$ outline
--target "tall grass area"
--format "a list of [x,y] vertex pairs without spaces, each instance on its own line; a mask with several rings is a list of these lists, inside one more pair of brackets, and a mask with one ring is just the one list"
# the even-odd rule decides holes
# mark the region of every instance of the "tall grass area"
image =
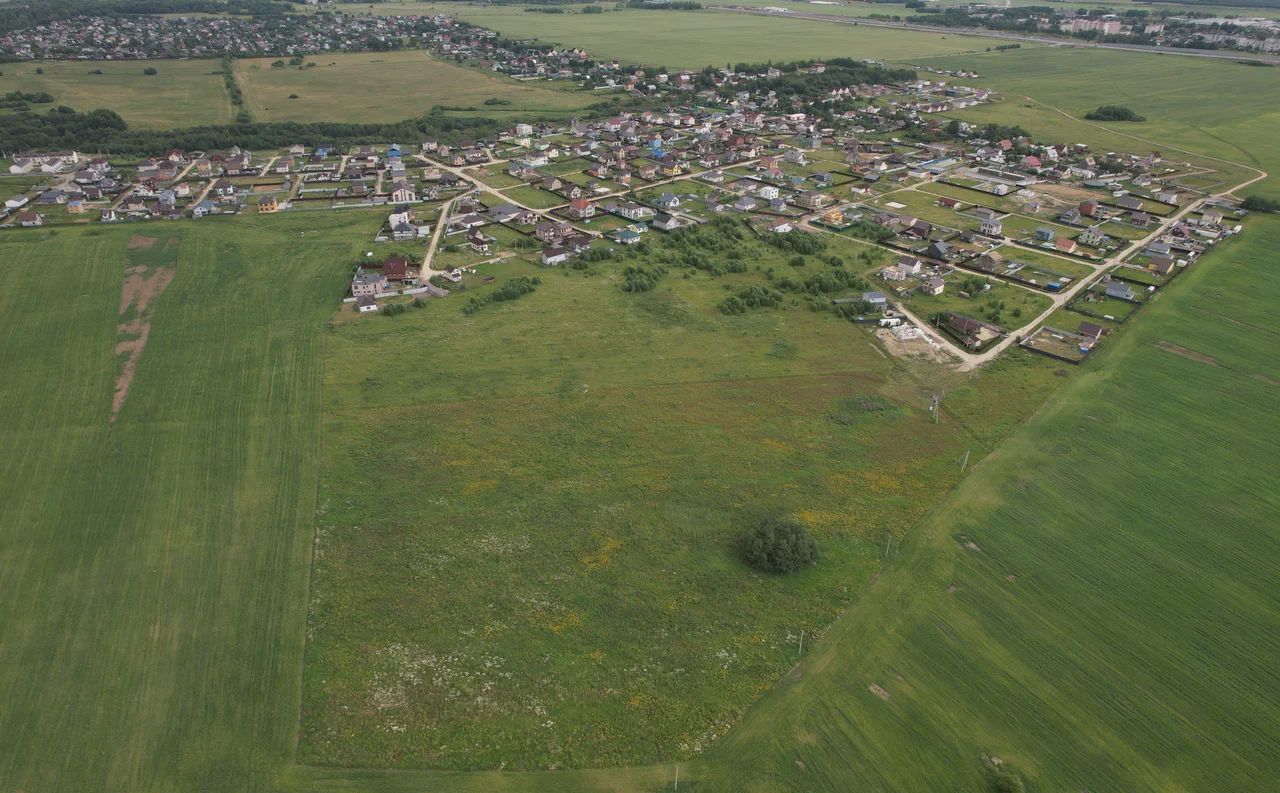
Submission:
[[[326,377],[325,444],[300,760],[327,765],[524,769],[642,764],[695,755],[710,747],[801,655],[801,635],[819,636],[878,568],[882,545],[896,541],[959,476],[964,449],[985,450],[957,420],[933,424],[927,410],[929,389],[956,376],[943,368],[901,364],[878,352],[867,329],[797,305],[727,318],[715,308],[727,293],[763,279],[758,272],[718,277],[677,269],[649,293],[624,293],[622,264],[608,262],[585,271],[546,271],[522,262],[484,267],[500,279],[541,274],[537,291],[464,317],[457,297],[397,317],[362,317],[336,325]],[[764,515],[798,514],[820,544],[821,564],[787,578],[755,574],[740,560],[736,540]],[[1048,364],[1032,363],[1027,374],[1043,390],[1052,379]],[[1010,394],[1002,409],[1027,411],[1027,402]]]
[[[0,789],[35,791],[263,790],[292,753],[318,459],[322,331],[358,241],[378,220],[354,215],[320,219],[304,215],[268,223],[244,217],[232,223],[189,222],[6,233],[0,243],[0,402],[7,420],[0,434],[0,633]],[[133,261],[156,265],[165,246],[172,246],[173,281],[156,301],[147,343],[117,422],[110,424],[124,269]],[[148,251],[134,234],[155,240]]]
[[1242,239],[1229,243],[1154,304],[1029,424],[1000,447],[924,522],[897,562],[842,619],[791,682],[781,685],[700,767],[701,790],[989,790],[983,754],[998,757],[1034,790],[1262,791],[1279,779],[1280,606],[1275,589],[1280,559],[1277,441],[1280,376],[1272,311],[1280,286],[1270,255],[1280,243],[1280,219],[1255,220]]

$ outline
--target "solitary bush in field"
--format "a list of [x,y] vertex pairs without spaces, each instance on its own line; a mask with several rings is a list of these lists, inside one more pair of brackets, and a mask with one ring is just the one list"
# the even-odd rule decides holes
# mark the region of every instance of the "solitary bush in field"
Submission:
[[158,74],[158,70],[154,67],[146,67],[143,71],[144,75],[154,75]]
[[778,574],[791,572],[816,563],[817,557],[816,545],[801,522],[793,517],[771,517],[764,520],[743,538],[744,559],[752,567],[763,572]]
[[1146,119],[1126,106],[1104,105],[1086,114],[1085,118],[1091,120],[1133,122],[1142,122]]

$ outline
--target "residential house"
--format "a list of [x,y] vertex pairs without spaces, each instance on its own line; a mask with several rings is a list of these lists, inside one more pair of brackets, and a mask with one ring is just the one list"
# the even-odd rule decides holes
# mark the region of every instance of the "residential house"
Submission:
[[1096,248],[1105,247],[1109,240],[1108,236],[1097,227],[1087,228],[1078,235],[1077,240],[1080,244]]
[[372,297],[387,291],[388,281],[385,275],[380,272],[370,272],[359,269],[351,284],[351,294],[356,297]]
[[883,310],[888,307],[888,297],[882,291],[868,291],[862,293],[861,300],[869,304],[876,310]]
[[945,288],[945,282],[941,277],[933,276],[924,280],[920,288],[923,293],[929,295],[939,295],[943,293]]
[[1126,283],[1120,280],[1112,279],[1107,284],[1105,290],[1105,295],[1109,298],[1114,298],[1127,301],[1134,301],[1135,295],[1131,287]]
[[407,257],[403,256],[391,256],[382,263],[381,268],[382,274],[388,282],[404,282],[412,279],[409,269],[409,261]]
[[658,213],[653,220],[652,226],[664,231],[670,231],[679,227],[680,223],[674,216],[664,213]]
[[467,233],[466,240],[467,245],[475,252],[480,253],[490,253],[491,245],[496,240],[492,237],[487,236],[478,230],[472,230]]
[[596,211],[595,205],[583,198],[576,198],[571,201],[567,213],[573,218],[579,220],[589,219],[595,215]]
[[569,252],[564,248],[557,246],[551,246],[543,249],[541,256],[541,263],[545,266],[555,266],[567,261],[570,256]]
[[417,201],[417,196],[416,191],[413,185],[407,181],[403,180],[399,180],[394,183],[391,195],[391,200],[396,203],[412,203]]
[[44,216],[40,213],[32,211],[22,211],[17,214],[16,220],[20,226],[27,227],[35,227],[42,226],[44,222]]

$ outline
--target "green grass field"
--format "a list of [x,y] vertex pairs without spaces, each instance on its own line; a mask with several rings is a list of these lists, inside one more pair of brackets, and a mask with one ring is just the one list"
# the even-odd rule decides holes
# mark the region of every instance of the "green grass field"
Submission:
[[[230,122],[233,114],[218,63],[212,60],[167,60],[144,63],[133,61],[116,62],[48,61],[0,64],[0,93],[18,90],[30,92],[42,91],[54,95],[56,105],[67,105],[81,111],[103,108],[114,110],[132,127],[163,129]],[[145,65],[155,66],[159,74],[143,75]],[[91,74],[91,70],[101,70],[103,74]]]
[[1274,487],[1278,371],[1270,306],[1280,293],[1280,278],[1267,264],[1280,239],[1280,220],[1266,219],[1180,279],[1031,422],[993,453],[919,528],[889,572],[872,585],[803,665],[708,756],[698,790],[989,790],[980,753],[1005,759],[1036,790],[1265,791],[1280,774],[1276,738],[1280,616],[1273,589],[1280,549],[1274,529],[1279,504]]
[[[481,268],[495,276],[540,275],[544,284],[533,294],[463,317],[460,300],[436,301],[409,315],[343,321],[330,338],[326,381],[325,448],[300,758],[323,765],[471,768],[542,768],[640,764],[693,756],[713,744],[799,655],[799,635],[818,636],[877,567],[877,545],[914,522],[955,476],[967,435],[959,425],[935,425],[928,419],[926,381],[954,376],[942,368],[925,374],[881,354],[866,329],[796,304],[727,318],[714,307],[729,292],[763,280],[759,271],[720,277],[679,269],[650,293],[624,293],[619,262],[581,271],[544,269],[517,261]],[[821,539],[824,564],[784,580],[752,574],[736,557],[734,539],[763,514],[797,513]],[[781,254],[754,242],[749,259],[788,272]],[[867,247],[834,239],[828,251],[852,260]],[[883,414],[850,406],[864,398],[886,400]],[[475,280],[468,296],[494,289]]]
[[[421,50],[378,53],[340,53],[309,56],[306,60],[316,62],[315,68],[271,67],[276,58],[236,60],[236,75],[250,111],[261,121],[389,122],[423,115],[438,105],[453,109],[450,113],[498,116],[517,114],[523,117],[572,113],[598,101],[596,96],[547,82],[528,84],[444,62]],[[488,99],[502,100],[510,104],[484,105]]]
[[[163,224],[6,232],[0,239],[0,372],[7,415],[0,500],[0,692],[0,791],[645,791],[670,790],[677,760],[711,747],[681,767],[680,786],[702,791],[991,790],[980,756],[999,755],[1036,790],[1264,791],[1280,776],[1277,569],[1275,305],[1280,221],[1265,218],[1176,280],[1078,370],[1014,349],[972,377],[881,355],[864,330],[796,304],[726,319],[711,307],[758,275],[668,277],[651,294],[620,293],[615,263],[566,274],[509,263],[494,271],[542,275],[538,292],[464,316],[455,297],[397,317],[333,315],[347,272],[381,215],[344,211]],[[1006,99],[965,117],[1022,124],[1040,136],[1120,150],[1179,147],[1277,169],[1275,70],[1164,56],[1039,48],[932,61],[975,67]],[[727,34],[710,45],[709,14],[642,12],[564,17],[466,7],[571,43],[628,48],[646,62],[807,57],[906,47],[904,41],[792,21],[715,16]],[[774,506],[804,512],[824,548],[824,564],[793,579],[761,580],[735,563],[729,541],[750,516]],[[146,315],[150,331],[117,421],[110,421],[123,322]],[[119,311],[126,266],[174,276],[148,312]],[[848,395],[879,394],[898,406],[897,416],[839,422]],[[1070,119],[1111,100],[1129,104],[1150,121],[1104,127]],[[646,765],[548,773],[416,769],[587,764],[601,760]],[[945,390],[941,424],[924,421],[921,399]],[[924,56],[956,38],[908,33]],[[155,124],[188,124],[181,98]],[[802,659],[791,643],[797,629],[813,630]],[[1248,169],[1210,162],[1238,182]],[[599,21],[630,26],[611,38]]]
[[[0,722],[0,790],[57,791],[261,790],[291,756],[298,702],[307,580],[318,471],[323,330],[354,253],[377,219],[353,214],[324,219],[308,214],[293,218],[176,224],[5,233],[0,243],[3,319],[0,323],[0,402],[12,420],[1,434],[0,577],[6,595],[0,603],[0,687],[6,692]],[[138,316],[120,313],[125,268],[141,265],[172,272],[172,282],[151,304],[150,332],[117,422],[109,423],[117,367],[118,323]],[[57,285],[51,288],[28,288],[33,271]],[[133,234],[155,240],[142,248]]]
[[[1039,138],[1088,143],[1105,149],[1133,151],[1149,148],[1170,153],[1171,157],[1199,161],[1221,171],[1226,184],[1238,183],[1257,172],[1207,158],[1217,157],[1267,171],[1273,178],[1249,189],[1280,197],[1280,150],[1273,131],[1280,120],[1280,82],[1274,68],[1254,67],[1231,62],[1123,52],[1057,48],[1046,48],[921,61],[940,68],[972,67],[983,79],[969,82],[994,88],[1003,94],[1002,100],[957,114],[969,121],[1020,124]],[[1084,114],[1106,102],[1129,106],[1147,118],[1146,122],[1098,124],[1081,120]],[[1188,158],[1180,149],[1196,153]]]
[[981,38],[818,23],[717,12],[674,12],[634,10],[596,14],[556,14],[526,13],[519,7],[439,3],[434,8],[469,22],[500,31],[506,36],[583,47],[596,56],[622,59],[629,62],[692,68],[746,61],[791,60],[844,56],[859,58],[896,59],[982,51],[989,41]]

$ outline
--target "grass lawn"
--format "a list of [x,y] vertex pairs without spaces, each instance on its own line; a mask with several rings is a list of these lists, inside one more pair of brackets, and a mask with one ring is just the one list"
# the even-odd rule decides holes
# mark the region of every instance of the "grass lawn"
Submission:
[[1094,272],[1095,268],[1086,263],[1045,252],[1034,251],[1010,245],[1004,245],[997,251],[1009,260],[1021,262],[1078,279],[1089,275]]
[[535,209],[543,209],[568,203],[568,200],[561,196],[530,185],[523,185],[518,187],[510,188],[500,191],[505,195],[516,201]]
[[[1051,299],[1045,295],[992,278],[988,278],[961,270],[957,270],[945,278],[946,287],[941,295],[912,294],[907,302],[908,307],[924,320],[936,312],[953,312],[998,325],[1008,331],[1013,331],[1024,325],[1052,304]],[[990,288],[971,297],[965,297],[960,294],[963,281],[976,278],[990,284]]]
[[[236,76],[250,111],[261,121],[385,122],[420,116],[436,105],[477,111],[480,115],[502,117],[518,113],[522,117],[571,113],[599,100],[590,94],[545,82],[526,84],[439,60],[423,50],[391,52],[317,54],[306,59],[317,64],[314,68],[272,68],[273,58],[236,60]],[[510,104],[485,106],[485,99],[509,100]]]
[[[963,205],[959,211],[937,205],[938,196],[912,190],[902,190],[875,198],[869,203],[900,215],[912,215],[933,224],[957,230],[969,229],[976,230],[981,227],[981,221],[969,213],[972,205]],[[893,207],[889,204],[900,204],[901,208]]]
[[[114,110],[133,128],[164,129],[231,122],[233,114],[218,62],[212,60],[119,61],[54,61],[4,63],[0,80],[0,93],[18,90],[29,92],[47,92],[55,97],[54,105],[68,105],[81,112],[102,108]],[[145,66],[154,66],[159,74],[143,75]],[[37,111],[51,105],[35,105]],[[91,74],[91,70],[101,70],[103,74]],[[35,74],[38,67],[44,74]]]

